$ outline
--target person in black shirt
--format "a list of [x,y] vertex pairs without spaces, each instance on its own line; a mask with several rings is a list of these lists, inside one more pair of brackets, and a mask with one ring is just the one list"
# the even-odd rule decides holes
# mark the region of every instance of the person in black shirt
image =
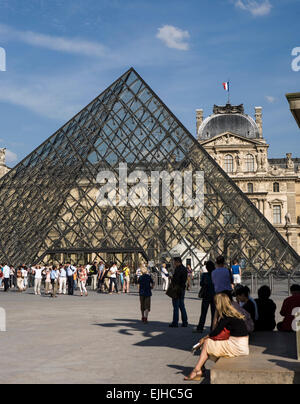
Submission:
[[241,287],[236,290],[236,298],[238,303],[242,303],[242,305],[243,309],[247,311],[250,314],[253,321],[254,323],[256,319],[254,318],[256,317],[255,312],[255,306],[253,302],[249,299],[249,289],[246,287]]
[[258,299],[255,299],[258,309],[258,313],[259,317],[255,324],[255,331],[273,331],[276,326],[275,314],[276,312],[276,304],[270,299],[271,291],[269,287],[265,285],[261,287],[258,291]]
[[152,290],[154,287],[154,282],[151,276],[149,275],[146,267],[142,267],[141,270],[142,275],[140,277],[138,281],[139,285],[139,290],[140,302],[142,317],[142,322],[146,323],[147,325],[148,321],[148,316],[151,309],[151,302]]
[[[233,307],[229,298],[226,294],[220,293],[215,296],[216,311],[217,317],[217,323],[215,328],[210,334],[199,341],[199,347],[202,347],[201,354],[197,364],[189,376],[185,377],[184,381],[200,381],[203,376],[202,368],[205,364],[210,355],[218,358],[223,357],[227,357],[231,358],[245,355],[249,355],[249,338],[244,316]],[[216,340],[225,331],[230,332],[230,337]]]
[[205,323],[207,314],[209,307],[211,307],[211,330],[212,326],[215,312],[215,307],[214,298],[215,294],[214,283],[213,285],[211,274],[215,267],[214,263],[211,261],[206,262],[206,268],[208,272],[202,274],[201,279],[200,285],[202,289],[202,299],[201,315],[199,320],[199,324],[194,332],[198,332],[202,333],[204,328]]
[[178,328],[179,318],[179,311],[180,309],[182,320],[182,327],[188,327],[188,319],[186,311],[184,302],[186,285],[187,279],[187,270],[185,266],[183,266],[182,261],[180,257],[176,257],[174,260],[175,271],[172,280],[173,285],[177,285],[179,290],[178,296],[176,299],[172,299],[173,307],[173,322],[168,327],[174,328]]

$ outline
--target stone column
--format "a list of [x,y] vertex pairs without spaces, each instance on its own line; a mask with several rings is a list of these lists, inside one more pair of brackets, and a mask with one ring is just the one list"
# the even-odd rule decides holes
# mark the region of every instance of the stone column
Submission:
[[263,138],[263,134],[262,117],[262,107],[255,107],[255,120],[259,130],[259,134],[261,139]]
[[203,109],[197,109],[196,112],[197,131],[197,136],[199,142],[201,140],[199,136],[199,129],[203,121]]

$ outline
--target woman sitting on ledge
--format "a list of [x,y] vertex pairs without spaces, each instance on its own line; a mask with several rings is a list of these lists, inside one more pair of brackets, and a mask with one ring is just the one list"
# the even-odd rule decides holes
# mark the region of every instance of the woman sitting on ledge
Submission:
[[222,294],[215,295],[215,300],[217,316],[217,324],[213,331],[207,336],[203,338],[199,341],[200,347],[202,346],[202,351],[198,362],[196,366],[189,376],[185,377],[185,381],[200,381],[203,376],[202,368],[210,356],[218,358],[225,357],[230,358],[249,355],[249,338],[244,316],[233,307],[229,298],[226,294]]

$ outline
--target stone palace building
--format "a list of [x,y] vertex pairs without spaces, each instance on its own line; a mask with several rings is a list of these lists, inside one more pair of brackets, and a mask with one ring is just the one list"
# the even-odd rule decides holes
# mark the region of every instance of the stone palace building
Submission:
[[[293,158],[291,153],[287,153],[285,158],[269,158],[268,153],[269,145],[263,135],[262,114],[262,107],[256,107],[254,119],[245,113],[243,105],[235,106],[228,104],[224,106],[214,106],[213,114],[204,119],[202,108],[196,111],[198,141],[257,207],[296,251],[300,254],[300,158]],[[229,221],[235,218],[228,218]]]

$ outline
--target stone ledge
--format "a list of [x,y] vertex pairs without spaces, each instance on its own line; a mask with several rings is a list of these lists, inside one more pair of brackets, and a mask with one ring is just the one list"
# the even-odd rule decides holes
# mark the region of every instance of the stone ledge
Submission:
[[296,340],[296,333],[289,333],[270,332],[268,333],[255,333],[251,336],[250,343],[250,355],[246,357],[242,357],[230,359],[223,358],[219,360],[211,370],[211,384],[300,384],[300,363],[297,359]]

